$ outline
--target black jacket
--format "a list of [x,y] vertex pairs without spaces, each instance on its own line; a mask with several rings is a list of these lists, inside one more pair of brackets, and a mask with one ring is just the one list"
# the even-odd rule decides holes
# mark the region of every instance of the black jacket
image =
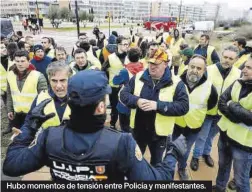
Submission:
[[[238,103],[233,101],[227,107],[227,102],[231,100],[232,100],[231,95],[232,88],[234,84],[236,81],[221,95],[218,105],[219,109],[225,117],[226,117],[231,121],[235,123],[243,123],[247,125],[248,126],[252,126],[252,112],[244,108]],[[245,97],[252,92],[252,81],[247,81],[245,82],[241,80],[237,80],[242,86],[241,91],[239,96],[239,100]],[[227,133],[221,131],[221,135],[223,139],[227,139],[233,144],[243,149],[244,150],[252,152],[252,148],[247,147],[243,146],[230,138],[225,134]]]

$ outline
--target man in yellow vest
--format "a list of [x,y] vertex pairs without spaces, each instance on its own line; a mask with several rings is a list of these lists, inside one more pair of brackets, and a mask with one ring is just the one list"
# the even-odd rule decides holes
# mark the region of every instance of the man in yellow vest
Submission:
[[87,55],[84,49],[80,48],[79,48],[75,50],[74,55],[74,61],[69,64],[72,70],[73,70],[73,74],[75,74],[80,71],[85,70],[92,69],[96,69],[96,67],[90,63],[87,59]]
[[178,162],[178,170],[179,176],[181,180],[189,180],[188,175],[186,170],[187,164],[187,160],[191,150],[192,146],[196,140],[199,132],[204,121],[208,110],[212,109],[217,105],[218,95],[216,90],[209,79],[207,79],[206,69],[207,67],[206,61],[204,57],[200,55],[194,55],[191,59],[188,65],[188,70],[185,71],[180,77],[187,87],[188,92],[189,96],[189,111],[186,115],[176,118],[176,121],[172,137],[174,139],[178,138],[182,133],[186,137],[187,143],[188,149],[187,147],[187,152],[182,160]]
[[[217,90],[219,96],[236,80],[240,78],[240,73],[241,73],[239,69],[232,66],[236,61],[238,57],[239,51],[235,46],[227,46],[222,53],[222,57],[221,62],[214,65],[208,66],[207,71],[209,80],[211,81]],[[218,132],[217,123],[220,117],[220,113],[218,113],[218,106],[208,112],[200,133],[199,134],[195,146],[190,166],[191,166],[192,170],[197,171],[199,166],[199,158],[202,156],[209,167],[214,167],[214,161],[210,155],[211,151],[213,138],[215,137]]]
[[13,127],[20,128],[24,122],[26,116],[30,109],[32,103],[35,97],[42,91],[47,89],[47,82],[43,74],[35,70],[34,66],[29,63],[29,59],[28,52],[24,51],[17,51],[14,56],[15,63],[10,69],[7,76],[7,107],[8,117],[12,122]]
[[113,82],[113,78],[120,73],[120,72],[124,67],[125,64],[129,63],[129,61],[127,57],[127,53],[129,46],[129,44],[128,39],[120,35],[117,39],[117,46],[118,48],[116,52],[108,56],[108,60],[104,63],[103,68],[102,70],[107,72],[108,74],[109,80],[109,84],[112,88],[112,92],[109,96],[109,98],[111,106],[111,116],[110,127],[114,129],[115,129],[115,126],[118,119],[118,112],[116,108],[118,101],[118,94],[120,90],[120,89],[119,85],[114,85]]
[[44,49],[46,55],[52,59],[55,57],[55,50],[52,44],[52,39],[49,37],[43,37],[41,41],[41,43]]
[[214,64],[220,62],[219,56],[218,55],[214,47],[210,45],[209,44],[210,39],[209,35],[205,34],[200,35],[199,44],[194,50],[194,54],[198,54],[204,56],[206,58],[207,64],[208,65]]
[[0,86],[1,90],[1,96],[4,103],[6,104],[6,99],[7,99],[6,95],[7,83],[7,79],[8,63],[8,59],[7,50],[5,45],[1,40],[0,49],[1,60],[0,67],[0,78],[1,82]]
[[237,47],[239,50],[239,57],[237,61],[235,62],[234,66],[241,69],[241,68],[243,65],[248,59],[250,55],[250,51],[249,50],[247,46],[246,48],[246,45],[247,43],[245,38],[241,37],[242,38],[236,38],[233,43],[233,45]]
[[221,95],[220,100],[218,106],[223,115],[218,123],[218,127],[220,128],[220,136],[218,144],[219,162],[219,167],[217,176],[216,181],[215,191],[225,191],[226,186],[230,175],[232,163],[233,163],[234,177],[235,182],[237,187],[237,191],[250,192],[250,171],[252,167],[252,98],[252,58],[249,58],[245,65],[244,69],[242,71],[242,78],[237,80]]
[[71,112],[70,109],[67,104],[68,99],[67,95],[68,81],[72,74],[72,72],[71,68],[67,65],[65,61],[56,61],[52,63],[47,67],[47,73],[49,80],[50,85],[49,90],[45,90],[39,93],[37,97],[34,100],[32,104],[29,112],[26,117],[25,123],[29,123],[28,119],[29,120],[31,116],[32,110],[42,102],[46,100],[47,99],[53,99],[45,106],[44,110],[44,114],[47,115],[51,113],[55,113],[55,116],[49,119],[42,124],[42,128],[47,128],[50,126],[59,126],[63,120],[68,120]]
[[127,85],[123,89],[120,94],[120,100],[131,109],[130,122],[130,126],[133,130],[133,134],[143,154],[148,144],[151,155],[151,164],[154,165],[162,161],[162,155],[165,149],[166,137],[172,134],[176,116],[181,116],[186,114],[189,109],[189,102],[188,97],[184,83],[177,77],[171,75],[169,68],[167,66],[168,58],[167,54],[158,49],[149,60],[149,68],[142,72],[140,72],[133,76]]

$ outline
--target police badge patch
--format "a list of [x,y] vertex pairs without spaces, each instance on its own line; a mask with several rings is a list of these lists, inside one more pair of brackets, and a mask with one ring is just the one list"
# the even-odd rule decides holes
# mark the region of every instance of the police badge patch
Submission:
[[142,153],[138,145],[136,145],[135,152],[135,157],[136,157],[138,161],[142,161],[143,158]]

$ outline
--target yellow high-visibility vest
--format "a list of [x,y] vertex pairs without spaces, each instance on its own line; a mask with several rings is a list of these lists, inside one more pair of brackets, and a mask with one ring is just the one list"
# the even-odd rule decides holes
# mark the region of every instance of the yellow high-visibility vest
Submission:
[[[188,69],[188,65],[185,65],[184,62],[184,60],[179,67],[178,74],[178,76],[181,76],[184,72],[184,71]],[[173,68],[173,70],[174,70],[174,69]]]
[[[44,110],[44,114],[47,115],[51,113],[55,113],[55,115],[54,117],[49,119],[45,122],[42,125],[43,129],[54,126],[59,126],[61,123],[60,119],[57,113],[57,109],[56,111],[54,100],[52,98],[51,102],[50,102],[45,106]],[[36,105],[38,105],[43,101],[47,99],[50,99],[51,97],[48,92],[49,91],[45,90],[40,93],[37,98],[37,102]],[[71,110],[68,105],[67,105],[64,112],[63,116],[62,121],[65,120],[69,120],[70,118]]]
[[101,68],[101,64],[98,58],[96,58],[93,54],[92,50],[88,50],[90,51],[86,52],[87,56],[87,60],[93,65],[100,70]]
[[144,59],[143,57],[140,61],[142,64],[143,62],[144,69],[147,69],[148,67],[148,62],[146,57]]
[[[215,49],[213,46],[209,45],[207,47],[207,58],[206,59],[207,65],[212,65],[213,63],[211,56],[213,52]],[[201,45],[197,45],[195,49],[199,47]]]
[[192,129],[196,129],[201,127],[205,119],[207,111],[207,106],[209,97],[211,93],[211,91],[212,83],[208,80],[201,85],[197,87],[190,93],[188,93],[189,97],[189,110],[187,114],[183,116],[179,117],[176,118],[176,124],[183,128],[188,127]]
[[97,49],[99,50],[96,50],[96,54],[97,58],[99,58],[101,53],[101,49]]
[[234,64],[235,67],[239,68],[242,64],[246,62],[250,56],[250,54],[245,54],[241,56]]
[[[232,122],[227,118],[223,115],[222,116],[219,122],[218,123],[219,128],[220,126],[221,131],[226,131],[228,137],[244,146],[251,147],[252,147],[252,126],[249,126],[243,123],[234,123]],[[236,81],[233,86],[232,88],[231,95],[232,101],[239,103],[242,107],[250,111],[252,110],[252,93],[248,94],[245,98],[239,99],[239,97],[241,90],[242,86],[239,81]]]
[[[172,134],[175,122],[175,117],[169,116],[165,116],[158,113],[156,113],[155,126],[155,130],[157,135],[162,136],[167,136],[171,134]],[[165,102],[173,102],[173,97],[175,93],[176,88],[178,84],[181,80],[177,77],[174,76],[172,77],[173,83],[171,86],[165,87],[160,90],[159,96],[159,100]],[[144,72],[140,72],[136,74],[135,80],[134,95],[139,96],[140,96],[140,94],[144,84],[140,79]],[[133,130],[135,126],[136,110],[137,109],[131,109],[130,122],[130,126]]]
[[[238,68],[234,67],[233,67],[228,75],[224,81],[223,78],[217,66],[218,65],[212,65],[207,67],[207,71],[209,80],[212,82],[216,89],[218,94],[218,97],[220,97],[223,92],[236,80],[240,78],[241,72]],[[209,110],[207,114],[210,115],[217,115],[218,109],[217,104],[213,109]]]
[[1,63],[0,64],[0,81],[1,85],[0,83],[1,89],[1,93],[2,95],[4,91],[5,93],[7,89],[7,72]]
[[[115,75],[118,75],[120,71],[120,69],[121,71],[124,67],[121,61],[115,53],[111,54],[108,57],[109,62],[110,66],[108,69],[109,77],[109,85],[112,87],[119,87],[118,85],[114,85],[113,82],[113,77],[114,79]],[[128,58],[126,56],[124,63],[124,64],[128,64],[129,62]]]
[[172,37],[170,44],[170,51],[171,51],[173,56],[178,56],[179,54],[180,49],[180,45],[184,42],[184,39],[182,38],[178,39],[175,43],[175,39],[173,38]]
[[33,70],[28,75],[23,86],[21,92],[18,88],[17,81],[17,77],[14,73],[13,71],[9,71],[7,77],[8,82],[10,87],[11,94],[13,102],[14,111],[17,112],[21,112],[28,113],[30,109],[31,105],[33,101],[37,95],[38,94],[37,90],[38,80],[41,73],[37,71]]

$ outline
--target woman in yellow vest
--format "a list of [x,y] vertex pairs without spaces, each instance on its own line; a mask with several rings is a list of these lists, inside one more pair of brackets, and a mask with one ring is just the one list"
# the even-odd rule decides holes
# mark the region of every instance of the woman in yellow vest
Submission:
[[250,188],[250,172],[252,165],[252,82],[252,58],[248,58],[250,59],[245,63],[245,67],[242,71],[242,78],[236,81],[221,95],[219,103],[219,109],[223,115],[218,123],[218,127],[220,128],[220,136],[218,145],[219,149],[219,168],[215,188],[220,191],[225,190],[227,183],[228,182],[232,164],[233,164],[234,175],[234,179],[237,187],[237,191],[242,191],[247,192],[251,191]]
[[148,144],[151,155],[151,164],[155,165],[161,161],[164,150],[164,145],[166,141],[166,137],[171,134],[172,134],[176,116],[185,115],[189,109],[188,97],[184,83],[180,81],[180,79],[171,75],[170,71],[167,67],[168,55],[162,51],[157,49],[148,61],[150,66],[145,71],[137,73],[122,90],[120,94],[120,100],[131,109],[130,122],[130,126],[133,130],[135,138],[143,154]]
[[187,143],[187,152],[182,160],[178,162],[178,173],[181,180],[188,180],[189,178],[186,171],[187,163],[186,163],[191,150],[192,146],[196,140],[199,132],[204,121],[208,110],[209,110],[215,107],[217,103],[218,97],[217,91],[210,81],[208,80],[206,72],[206,66],[207,66],[205,58],[200,55],[195,55],[190,61],[188,65],[188,69],[180,76],[182,81],[184,82],[187,87],[189,98],[189,111],[186,115],[176,118],[176,120],[172,138],[175,139],[179,137],[182,133],[186,137]]
[[29,59],[28,52],[24,51],[17,51],[14,55],[15,64],[11,67],[7,75],[7,106],[8,118],[13,122],[13,127],[20,128],[24,122],[26,116],[30,109],[32,103],[36,96],[42,91],[47,89],[47,82],[43,74],[35,70],[35,67],[29,63]]
[[178,29],[175,29],[172,33],[172,38],[170,42],[169,47],[171,51],[172,55],[172,68],[174,68],[174,73],[177,74],[181,60],[180,53],[179,55],[180,47],[181,45],[186,44],[185,40],[180,35],[180,33]]
[[56,61],[48,65],[47,72],[47,74],[49,79],[50,87],[48,91],[46,90],[41,92],[34,100],[31,106],[31,108],[26,118],[26,123],[29,123],[30,116],[33,109],[43,101],[47,99],[53,99],[45,106],[44,110],[44,114],[47,115],[55,112],[55,116],[49,119],[45,122],[42,124],[42,128],[47,128],[51,126],[59,126],[63,120],[68,120],[71,112],[70,109],[67,104],[68,99],[67,94],[68,80],[71,76],[72,75],[72,71],[65,61]]

